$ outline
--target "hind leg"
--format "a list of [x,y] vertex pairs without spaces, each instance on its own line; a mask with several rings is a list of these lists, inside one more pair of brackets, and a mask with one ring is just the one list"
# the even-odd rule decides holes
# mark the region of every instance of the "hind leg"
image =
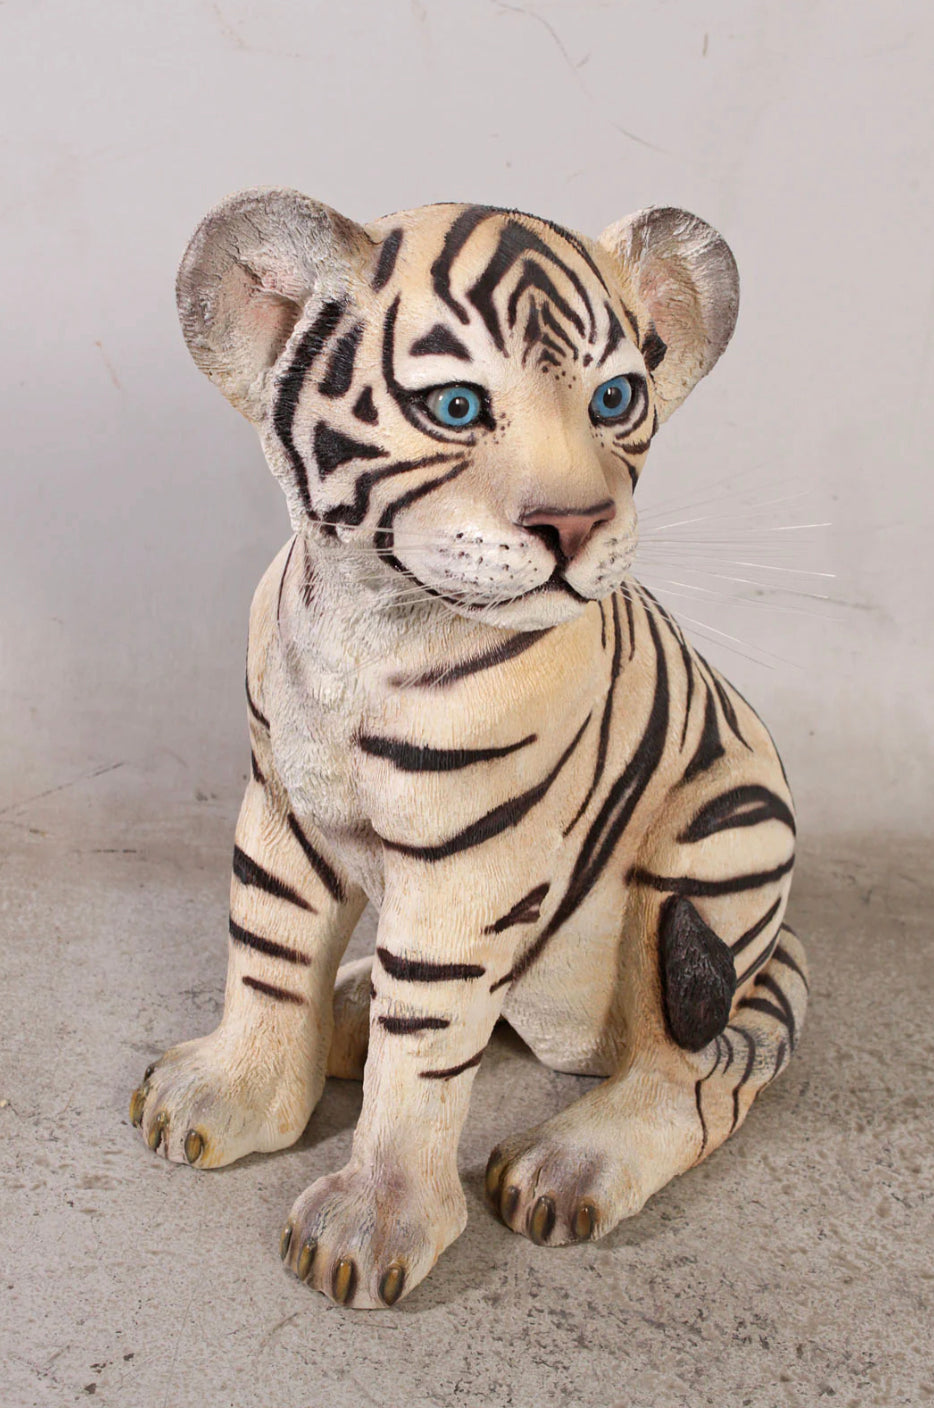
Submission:
[[369,1042],[370,1004],[372,993],[372,977],[373,957],[368,957],[342,965],[337,974],[332,1005],[334,1027],[327,1062],[327,1076],[362,1081]]
[[624,1218],[637,1212],[651,1195],[716,1149],[743,1120],[755,1097],[787,1064],[801,1029],[807,998],[807,969],[802,945],[780,921],[788,886],[786,882],[765,894],[684,903],[645,890],[633,899],[639,958],[627,967],[633,986],[626,1016],[628,1056],[621,1071],[552,1119],[499,1146],[490,1157],[486,1183],[488,1198],[507,1225],[537,1242],[555,1245],[602,1236]]

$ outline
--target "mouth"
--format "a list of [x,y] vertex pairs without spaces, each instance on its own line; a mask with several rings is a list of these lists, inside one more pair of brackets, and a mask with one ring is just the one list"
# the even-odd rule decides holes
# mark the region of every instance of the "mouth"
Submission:
[[481,613],[487,612],[493,607],[511,607],[517,603],[530,602],[556,591],[562,592],[576,602],[586,606],[592,599],[582,595],[562,576],[560,567],[556,567],[550,578],[537,586],[515,596],[486,603],[469,602],[458,596],[441,592],[431,588],[426,588],[431,594],[440,597],[461,611]]

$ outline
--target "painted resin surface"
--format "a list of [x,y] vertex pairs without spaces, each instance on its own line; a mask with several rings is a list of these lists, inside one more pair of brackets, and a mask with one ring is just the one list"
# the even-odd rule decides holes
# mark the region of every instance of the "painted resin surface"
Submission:
[[[329,1074],[364,1078],[363,1106],[349,1164],[301,1192],[286,1220],[280,1251],[293,1273],[344,1305],[389,1306],[413,1288],[466,1224],[456,1153],[474,1076],[496,1020],[503,1016],[549,1067],[606,1078],[555,1118],[511,1137],[491,1153],[486,1182],[491,1205],[511,1228],[546,1246],[600,1237],[726,1139],[793,1053],[807,1001],[803,947],[784,923],[796,832],[789,789],[766,727],[631,573],[638,542],[634,493],[656,431],[724,351],[737,317],[738,281],[730,250],[708,225],[679,209],[642,210],[591,240],[519,212],[474,206],[435,205],[359,226],[294,191],[256,189],[223,201],[196,231],[178,275],[179,316],[195,362],[254,425],[288,501],[294,533],[259,584],[251,616],[246,686],[253,762],[234,847],[226,1008],[218,1030],[173,1048],[147,1071],[130,1110],[152,1150],[202,1169],[291,1144],[301,1135]],[[375,955],[341,969],[342,954],[368,898],[380,912]]]

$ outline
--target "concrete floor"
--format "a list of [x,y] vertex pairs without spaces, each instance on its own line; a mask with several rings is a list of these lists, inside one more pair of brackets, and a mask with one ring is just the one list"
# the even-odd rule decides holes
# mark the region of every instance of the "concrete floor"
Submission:
[[122,1408],[314,1408],[326,1404],[378,1404],[382,1408],[559,1408],[706,1408],[923,1404],[934,1397],[931,1066],[934,1062],[931,967],[926,951],[934,894],[930,847],[920,839],[804,836],[792,920],[808,941],[814,979],[811,1012],[799,1055],[728,1145],[599,1244],[563,1250],[540,1249],[503,1229],[482,1203],[482,1173],[496,1139],[558,1110],[586,1083],[547,1072],[507,1033],[496,1037],[478,1076],[461,1158],[471,1215],[467,1230],[421,1286],[395,1312],[342,1312],[283,1273],[276,1250],[279,1228],[297,1190],[345,1161],[360,1102],[359,1086],[332,1081],[299,1147],[207,1175],[154,1159],[127,1121],[128,1096],[146,1064],[172,1042],[211,1029],[219,1014],[224,979],[226,894],[235,800],[191,797],[127,766],[9,809],[0,818],[4,854],[0,899],[4,1008],[0,1085],[3,1408],[91,1403]]

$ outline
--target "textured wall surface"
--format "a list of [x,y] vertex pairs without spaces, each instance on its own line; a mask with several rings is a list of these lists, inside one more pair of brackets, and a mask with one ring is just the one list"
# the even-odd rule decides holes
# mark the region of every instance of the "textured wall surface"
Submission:
[[4,795],[11,802],[95,768],[173,753],[187,789],[235,788],[246,752],[240,680],[247,606],[254,583],[289,531],[283,505],[251,432],[191,366],[176,326],[173,271],[196,221],[220,195],[250,184],[292,184],[360,219],[436,199],[474,199],[526,208],[592,234],[646,203],[683,204],[722,229],[738,258],[743,288],[739,329],[727,356],[658,438],[639,492],[647,533],[667,542],[645,555],[644,573],[771,723],[785,753],[807,829],[887,823],[914,829],[931,816],[934,658],[927,639],[934,573],[930,479],[934,210],[930,170],[931,9],[916,0],[889,4],[793,3],[567,0],[331,4],[294,0],[70,5],[54,0],[4,7],[0,94],[5,155],[0,224],[4,253],[2,602]]

